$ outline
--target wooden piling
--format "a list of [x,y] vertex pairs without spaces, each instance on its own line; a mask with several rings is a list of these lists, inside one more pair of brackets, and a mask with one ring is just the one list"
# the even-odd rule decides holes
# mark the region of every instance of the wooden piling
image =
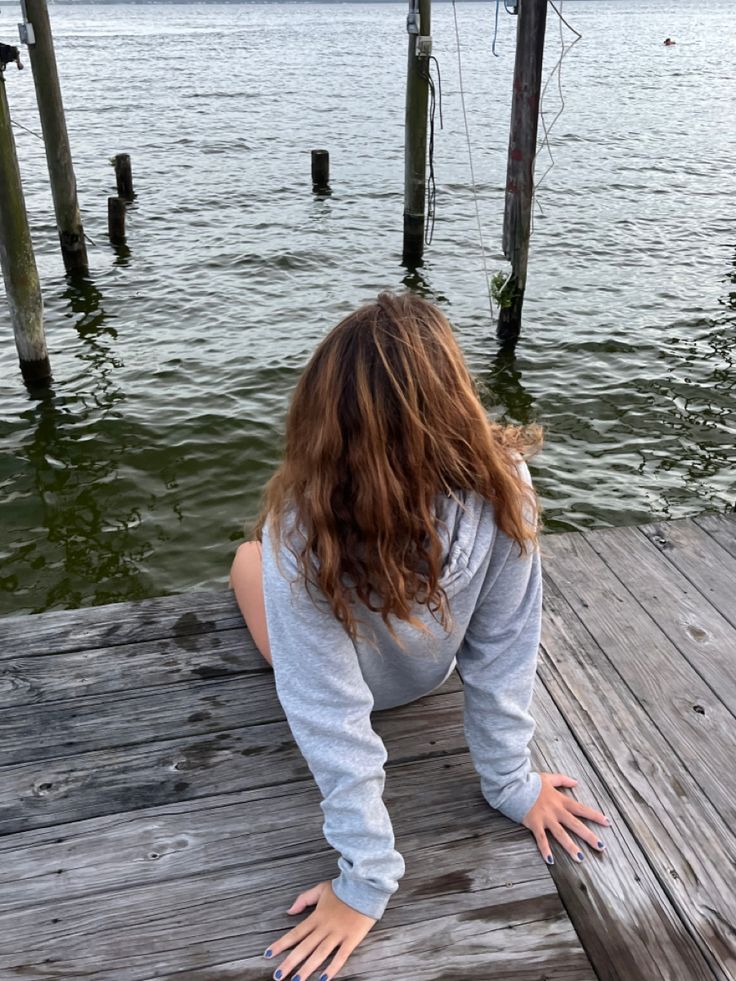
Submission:
[[115,196],[108,197],[108,229],[110,242],[114,245],[120,245],[125,244],[126,240],[125,223],[125,216],[126,212],[125,203],[121,197]]
[[24,380],[30,385],[48,384],[51,373],[43,326],[43,310],[42,297],[24,200],[6,93],[4,75],[0,70],[0,192],[0,261],[21,370]]
[[329,180],[329,151],[322,149],[316,149],[311,151],[311,165],[312,187],[313,193],[318,194],[329,194],[331,191]]
[[431,48],[431,0],[415,0],[410,7],[405,122],[405,180],[404,191],[403,264],[415,267],[423,257],[426,196],[427,124],[429,87],[428,78],[428,59]]
[[77,195],[77,189],[66,124],[49,17],[46,0],[20,0],[24,21],[33,27],[33,41],[28,45],[45,147],[53,200],[63,259],[68,274],[86,274],[88,270],[87,254]]
[[133,200],[134,194],[132,176],[131,162],[129,154],[122,153],[116,155],[114,162],[116,179],[117,193],[119,197],[125,200]]
[[507,172],[503,234],[503,251],[512,266],[511,277],[504,291],[510,299],[510,303],[500,308],[496,336],[503,345],[514,346],[520,333],[523,301],[526,284],[534,184],[533,175],[537,136],[547,8],[547,0],[520,0],[518,20]]

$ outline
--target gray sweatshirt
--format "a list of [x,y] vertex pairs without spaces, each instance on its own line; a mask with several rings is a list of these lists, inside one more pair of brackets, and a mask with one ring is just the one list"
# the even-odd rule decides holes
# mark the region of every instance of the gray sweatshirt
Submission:
[[444,541],[442,581],[453,622],[447,633],[423,606],[415,611],[431,633],[426,635],[402,621],[393,625],[405,648],[398,647],[379,616],[362,607],[359,619],[374,631],[353,643],[321,595],[316,607],[297,573],[294,557],[281,542],[278,567],[267,521],[263,534],[263,577],[267,624],[277,693],[294,737],[323,796],[324,837],[339,854],[337,878],[332,881],[335,894],[350,907],[379,920],[406,867],[395,846],[392,824],[383,800],[387,751],[371,724],[371,711],[404,704],[426,695],[444,682],[457,664],[464,686],[464,726],[471,757],[480,777],[482,794],[491,806],[518,823],[538,798],[542,780],[530,767],[528,746],[535,727],[530,712],[541,623],[541,570],[538,550],[519,553],[518,546],[496,527],[492,506],[474,492],[457,492],[459,503],[447,496],[437,497],[436,514],[447,526],[439,529]]

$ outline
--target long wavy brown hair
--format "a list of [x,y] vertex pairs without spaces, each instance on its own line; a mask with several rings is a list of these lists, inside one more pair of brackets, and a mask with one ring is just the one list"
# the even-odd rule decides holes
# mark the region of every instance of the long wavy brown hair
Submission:
[[536,543],[536,500],[518,470],[519,455],[528,456],[540,441],[540,430],[504,427],[489,420],[448,320],[436,306],[409,292],[400,295],[385,293],[343,319],[318,345],[296,385],[286,420],[285,448],[282,462],[266,486],[254,534],[260,540],[267,517],[272,541],[281,541],[287,524],[299,528],[298,545],[284,536],[309,591],[316,585],[353,641],[357,638],[356,601],[379,613],[394,637],[390,616],[421,627],[414,605],[423,603],[446,629],[449,621],[446,596],[440,584],[443,549],[433,508],[437,495],[472,489],[493,504],[496,524],[523,549]]

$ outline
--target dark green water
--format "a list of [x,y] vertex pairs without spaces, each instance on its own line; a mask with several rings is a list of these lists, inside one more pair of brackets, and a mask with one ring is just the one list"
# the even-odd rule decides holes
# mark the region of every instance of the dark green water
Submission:
[[[290,390],[315,343],[345,312],[382,289],[412,286],[447,310],[495,416],[544,424],[547,445],[532,467],[551,530],[631,523],[733,507],[735,479],[736,224],[733,213],[736,131],[725,108],[734,103],[736,54],[731,5],[724,0],[694,4],[600,2],[568,3],[566,12],[585,36],[563,62],[565,109],[550,137],[555,164],[539,191],[522,341],[514,359],[498,355],[487,302],[461,111],[451,6],[437,5],[433,32],[443,74],[445,127],[437,136],[438,220],[423,269],[410,275],[400,264],[403,163],[404,4],[67,7],[56,3],[52,12],[82,207],[90,237],[91,281],[74,287],[66,282],[56,244],[42,145],[25,131],[15,131],[46,304],[46,325],[55,381],[42,397],[24,390],[1,296],[0,612],[8,614],[130,599],[225,584],[231,557],[278,455],[282,421]],[[506,267],[499,252],[513,48],[512,19],[502,16],[498,60],[491,57],[492,4],[459,5],[461,51],[480,210],[490,273]],[[106,199],[113,189],[109,157],[122,150],[132,154],[138,198],[128,217],[129,249],[116,253],[105,245]],[[318,145],[331,149],[334,195],[319,202],[309,192],[309,149]],[[8,74],[8,93],[16,120],[36,131],[30,71]],[[561,106],[555,81],[544,97],[548,124]],[[545,57],[549,72],[560,54],[554,20]],[[677,49],[662,49],[666,35],[678,37]],[[539,154],[538,175],[548,167],[547,150]]]

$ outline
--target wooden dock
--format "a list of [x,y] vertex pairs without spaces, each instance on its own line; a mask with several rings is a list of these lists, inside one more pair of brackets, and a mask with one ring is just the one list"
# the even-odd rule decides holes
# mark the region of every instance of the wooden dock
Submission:
[[[455,673],[439,690],[414,704],[373,716],[388,749],[386,800],[408,870],[384,917],[353,956],[342,978],[429,981],[586,981],[594,979],[693,981],[736,979],[736,517],[709,515],[690,521],[545,537],[545,624],[535,704],[535,766],[579,777],[578,796],[611,816],[606,852],[575,863],[555,846],[556,866],[545,866],[528,831],[499,816],[484,804],[462,735],[462,685]],[[0,980],[262,981],[278,966],[263,960],[261,952],[295,922],[284,912],[299,891],[336,874],[336,856],[322,838],[318,790],[293,743],[275,694],[272,674],[253,648],[229,590],[0,620]]]

